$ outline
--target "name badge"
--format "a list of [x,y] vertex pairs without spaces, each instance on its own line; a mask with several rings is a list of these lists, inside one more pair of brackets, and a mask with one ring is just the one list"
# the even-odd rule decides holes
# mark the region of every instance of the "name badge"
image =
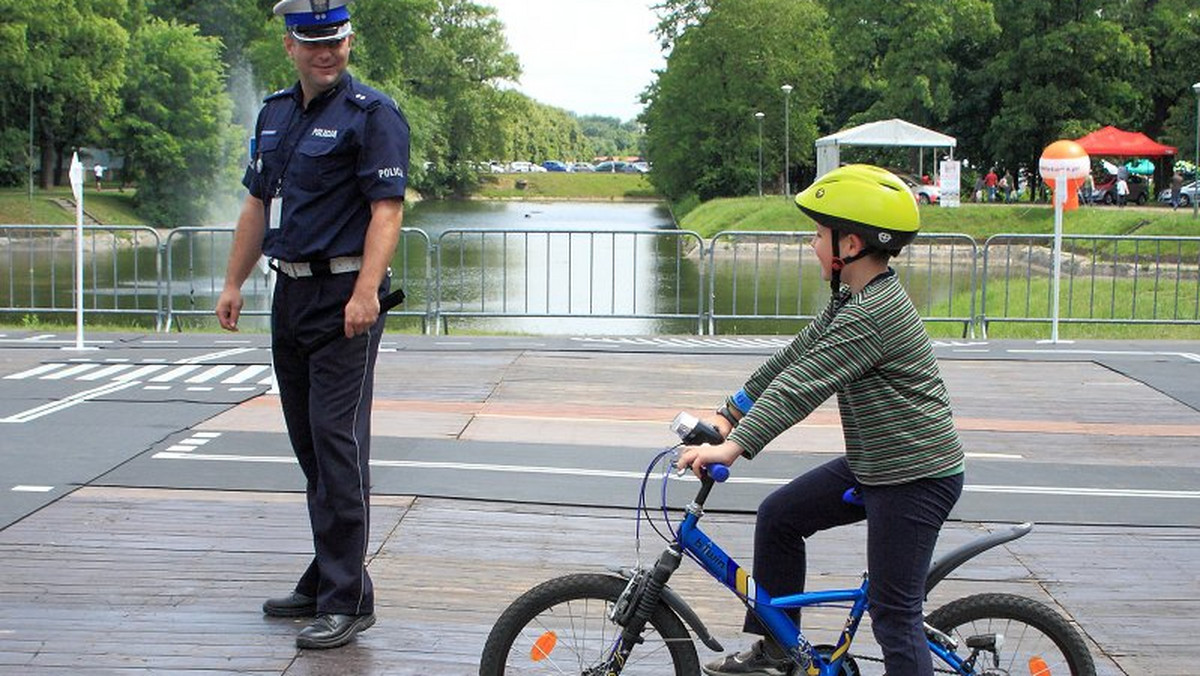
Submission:
[[278,229],[281,224],[282,200],[282,195],[273,197],[270,201],[268,220],[268,229]]

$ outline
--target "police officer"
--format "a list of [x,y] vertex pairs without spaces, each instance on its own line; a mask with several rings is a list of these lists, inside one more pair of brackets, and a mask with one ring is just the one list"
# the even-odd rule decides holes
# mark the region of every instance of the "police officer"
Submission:
[[[272,346],[274,367],[289,438],[304,474],[315,556],[290,595],[265,601],[262,612],[272,617],[316,617],[296,637],[300,648],[334,648],[345,644],[375,623],[373,585],[366,569],[369,529],[369,425],[375,360],[384,324],[378,299],[388,286],[387,270],[399,238],[409,159],[409,126],[392,99],[354,80],[346,70],[353,39],[347,0],[281,0],[273,11],[285,18],[284,46],[299,76],[296,85],[267,97],[256,124],[251,161],[242,181],[249,191],[239,216],[224,286],[215,311],[223,328],[235,331],[243,302],[240,287],[264,253],[278,272],[272,308]],[[321,335],[340,328],[345,337],[308,354],[307,347]]]

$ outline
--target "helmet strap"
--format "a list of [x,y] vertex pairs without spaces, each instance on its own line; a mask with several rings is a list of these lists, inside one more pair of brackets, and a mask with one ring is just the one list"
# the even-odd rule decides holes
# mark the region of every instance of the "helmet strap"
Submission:
[[864,246],[858,253],[845,257],[840,257],[840,244],[841,234],[835,230],[832,233],[832,257],[830,265],[831,269],[831,277],[830,281],[832,294],[835,296],[840,292],[841,278],[841,272],[848,264],[865,257],[871,254],[871,249]]

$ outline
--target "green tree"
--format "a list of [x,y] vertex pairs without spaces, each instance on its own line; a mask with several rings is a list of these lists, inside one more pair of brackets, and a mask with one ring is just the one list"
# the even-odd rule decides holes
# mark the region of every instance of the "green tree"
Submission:
[[[578,118],[584,136],[590,145],[591,156],[616,156],[620,157],[642,155],[642,136],[638,123],[634,120],[623,122],[619,118],[594,115],[585,115]],[[584,156],[578,159],[589,160],[592,158]]]
[[122,91],[123,110],[112,126],[117,148],[125,154],[127,172],[138,182],[137,202],[140,212],[153,224],[174,226],[204,224],[220,195],[229,194],[237,188],[236,157],[239,153],[241,133],[231,123],[231,102],[225,87],[219,39],[199,35],[194,26],[151,18],[133,37],[126,67],[127,80]]
[[924,126],[939,127],[946,123],[954,102],[953,83],[962,76],[965,63],[980,63],[972,59],[982,46],[1000,34],[993,17],[991,4],[985,0],[904,0],[899,2],[881,3],[871,0],[844,0],[826,3],[831,19],[831,40],[834,51],[838,86],[833,103],[826,112],[829,131],[836,131],[846,126],[896,117]]
[[987,164],[1013,168],[1025,167],[1036,177],[1037,160],[1045,146],[1059,138],[1075,138],[1104,124],[1139,127],[1145,110],[1134,82],[1149,65],[1149,49],[1135,42],[1119,22],[1105,16],[1105,2],[1076,2],[997,0],[993,4],[1002,32],[995,44],[994,57],[964,79],[963,85],[974,93],[962,95],[955,125],[957,133],[965,137],[978,167]]
[[[830,87],[833,58],[826,29],[826,13],[818,3],[810,0],[723,0],[679,32],[665,68],[644,96],[649,103],[640,120],[645,124],[647,154],[655,168],[649,177],[659,191],[675,200],[693,192],[702,199],[750,193],[757,184],[758,125],[753,113],[768,110],[765,145],[768,169],[781,175],[785,128],[790,130],[789,146],[794,163],[811,158],[822,104]],[[782,83],[795,86],[789,100],[790,120],[784,125]]]
[[64,158],[74,148],[102,141],[101,124],[119,109],[119,91],[124,79],[124,60],[129,36],[118,20],[127,18],[129,9],[124,0],[96,3],[89,0],[46,0],[36,3],[13,0],[0,0],[0,16],[6,17],[2,35],[10,39],[6,47],[5,68],[0,77],[6,103],[3,107],[7,128],[26,126],[30,98],[33,104],[37,139],[40,150],[41,186],[46,189],[59,182],[64,174]]

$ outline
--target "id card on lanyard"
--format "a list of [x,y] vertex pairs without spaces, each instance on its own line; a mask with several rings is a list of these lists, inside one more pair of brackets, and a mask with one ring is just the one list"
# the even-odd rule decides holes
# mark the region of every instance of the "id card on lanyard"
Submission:
[[283,202],[282,191],[282,179],[281,179],[274,195],[270,198],[267,217],[269,229],[276,229],[280,228],[282,219],[282,206]]

